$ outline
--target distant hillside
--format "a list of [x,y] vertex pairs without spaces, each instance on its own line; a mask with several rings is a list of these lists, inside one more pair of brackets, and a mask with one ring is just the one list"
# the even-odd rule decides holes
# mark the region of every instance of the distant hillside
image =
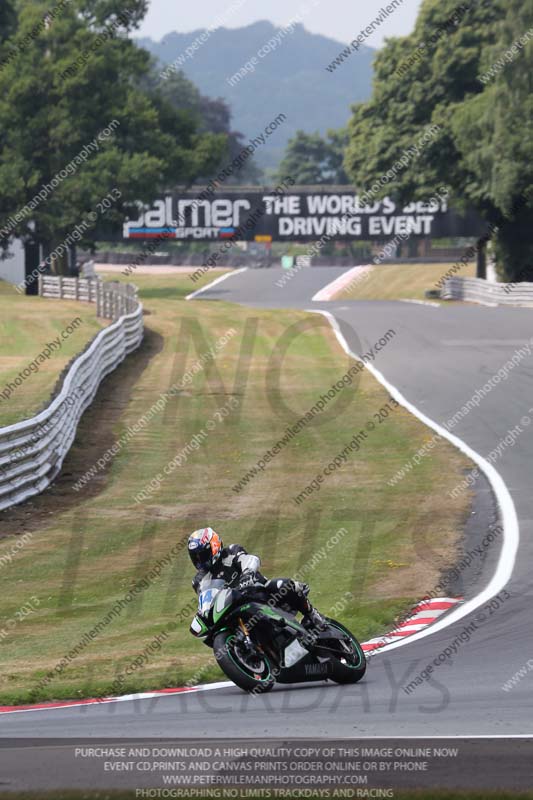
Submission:
[[[287,142],[299,128],[311,133],[341,127],[349,120],[351,103],[367,100],[371,95],[372,62],[375,51],[364,46],[331,74],[324,68],[343,50],[343,44],[323,36],[310,33],[300,24],[284,37],[275,51],[258,60],[256,70],[232,87],[227,81],[280,30],[268,21],[261,21],[240,29],[219,29],[189,58],[184,61],[182,69],[203,93],[211,97],[221,97],[228,101],[233,113],[233,128],[242,132],[247,138],[257,136],[281,111],[287,115],[287,120],[256,153],[256,160],[263,167],[275,167],[281,159]],[[138,43],[152,53],[163,65],[172,64],[203,31],[199,30],[188,33],[170,33],[159,42],[139,37]]]

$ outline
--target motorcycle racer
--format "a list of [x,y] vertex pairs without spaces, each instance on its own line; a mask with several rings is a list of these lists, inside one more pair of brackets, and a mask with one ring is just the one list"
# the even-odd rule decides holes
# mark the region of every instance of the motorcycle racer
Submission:
[[[197,572],[192,582],[193,589],[198,594],[209,589],[213,581],[224,581],[225,586],[232,588],[242,588],[257,583],[261,584],[276,601],[276,605],[284,606],[293,613],[300,612],[303,616],[302,625],[311,631],[320,631],[327,623],[323,616],[311,604],[307,598],[309,588],[306,584],[285,578],[268,580],[259,571],[261,563],[259,557],[248,553],[242,545],[234,544],[225,547],[219,535],[210,526],[193,532],[188,538],[188,553]],[[190,629],[195,636],[195,631]]]

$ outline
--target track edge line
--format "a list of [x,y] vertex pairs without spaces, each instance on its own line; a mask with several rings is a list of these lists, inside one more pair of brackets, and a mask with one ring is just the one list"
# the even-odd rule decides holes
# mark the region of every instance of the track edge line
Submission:
[[446,439],[476,464],[486,476],[494,492],[502,518],[503,534],[503,543],[495,573],[485,588],[473,598],[468,600],[446,615],[442,621],[437,621],[422,631],[413,634],[400,641],[385,646],[377,651],[376,655],[410,644],[447,627],[475,610],[505,587],[512,576],[520,539],[518,520],[513,500],[502,477],[488,461],[462,440],[428,417],[415,406],[374,366],[366,362],[351,350],[334,315],[330,311],[315,309],[308,309],[309,313],[321,314],[328,320],[340,345],[349,356],[363,363],[365,367],[382,386],[405,408],[424,424]]

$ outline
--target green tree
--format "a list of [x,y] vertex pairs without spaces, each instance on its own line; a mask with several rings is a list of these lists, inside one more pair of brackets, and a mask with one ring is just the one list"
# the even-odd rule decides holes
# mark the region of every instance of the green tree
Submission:
[[376,59],[373,97],[369,102],[357,105],[349,125],[349,141],[345,163],[348,172],[358,187],[365,190],[384,176],[430,125],[438,125],[438,136],[420,148],[420,152],[376,193],[377,198],[391,193],[400,202],[428,197],[441,185],[451,186],[454,204],[461,206],[475,206],[488,222],[488,230],[496,230],[497,254],[509,277],[514,278],[531,260],[529,249],[533,234],[530,222],[532,203],[527,201],[532,171],[531,106],[532,42],[525,46],[515,58],[488,81],[481,78],[532,25],[533,0],[495,0],[457,5],[456,0],[424,0],[414,32],[411,36],[389,40]]
[[492,217],[499,230],[495,238],[497,259],[502,273],[512,280],[533,280],[533,0],[505,0],[506,14],[498,24],[496,44],[484,52],[481,67],[481,78],[485,88],[481,94],[469,99],[459,107],[451,125],[455,141],[465,164],[471,173],[476,176],[475,195],[471,192],[471,198],[485,207],[490,204],[494,209]]
[[[184,181],[190,182],[219,163],[224,144],[223,138],[198,132],[193,118],[139,88],[150,67],[150,56],[127,37],[138,25],[146,11],[146,0],[72,0],[52,7],[49,0],[18,0],[16,28],[2,44],[0,53],[16,54],[0,69],[0,240],[4,248],[12,236],[19,236],[27,243],[37,243],[49,254],[83,221],[87,222],[110,191],[117,188],[122,196],[105,217],[106,223],[119,223],[135,201],[152,202],[162,189]],[[93,150],[81,165],[75,160],[93,142]],[[83,235],[86,240],[102,220],[94,219]],[[52,183],[68,166],[70,170],[57,186]],[[109,125],[114,129],[110,137],[102,133]]]
[[[12,0],[4,0],[0,6],[0,56],[6,57],[4,42],[14,33],[16,26],[17,15]],[[2,58],[0,57],[0,70],[2,63]]]
[[[226,101],[221,98],[215,99],[202,95],[198,89],[185,75],[183,71],[171,72],[165,79],[161,78],[154,62],[147,84],[151,93],[159,95],[174,108],[185,112],[193,117],[200,132],[217,134],[225,139],[225,147],[220,160],[213,172],[213,174],[237,157],[246,144],[242,134],[231,129],[231,111]],[[252,156],[243,162],[225,182],[236,185],[256,185],[262,182],[263,175]],[[204,174],[199,177],[199,181],[206,182],[212,175]]]
[[344,158],[347,141],[347,130],[330,130],[324,138],[319,133],[309,134],[299,130],[289,142],[283,159],[278,170],[278,177],[291,175],[297,185],[348,184],[349,179],[344,169]]

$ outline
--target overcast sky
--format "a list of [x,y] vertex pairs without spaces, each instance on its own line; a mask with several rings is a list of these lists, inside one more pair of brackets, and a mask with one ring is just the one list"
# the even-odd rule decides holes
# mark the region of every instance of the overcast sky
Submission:
[[[389,4],[391,0],[375,0],[368,2],[361,0],[269,0],[265,3],[259,0],[200,0],[196,3],[189,0],[151,0],[149,12],[138,34],[159,40],[166,34],[173,31],[185,32],[211,26],[216,19],[222,19],[224,27],[241,27],[256,21],[266,19],[279,26],[286,24],[293,18],[301,15],[304,26],[309,30],[345,42],[351,41]],[[403,0],[402,5],[395,10],[366,43],[378,48],[383,42],[384,37],[409,33],[412,29],[422,0]],[[311,6],[311,11],[302,15],[301,8]]]

